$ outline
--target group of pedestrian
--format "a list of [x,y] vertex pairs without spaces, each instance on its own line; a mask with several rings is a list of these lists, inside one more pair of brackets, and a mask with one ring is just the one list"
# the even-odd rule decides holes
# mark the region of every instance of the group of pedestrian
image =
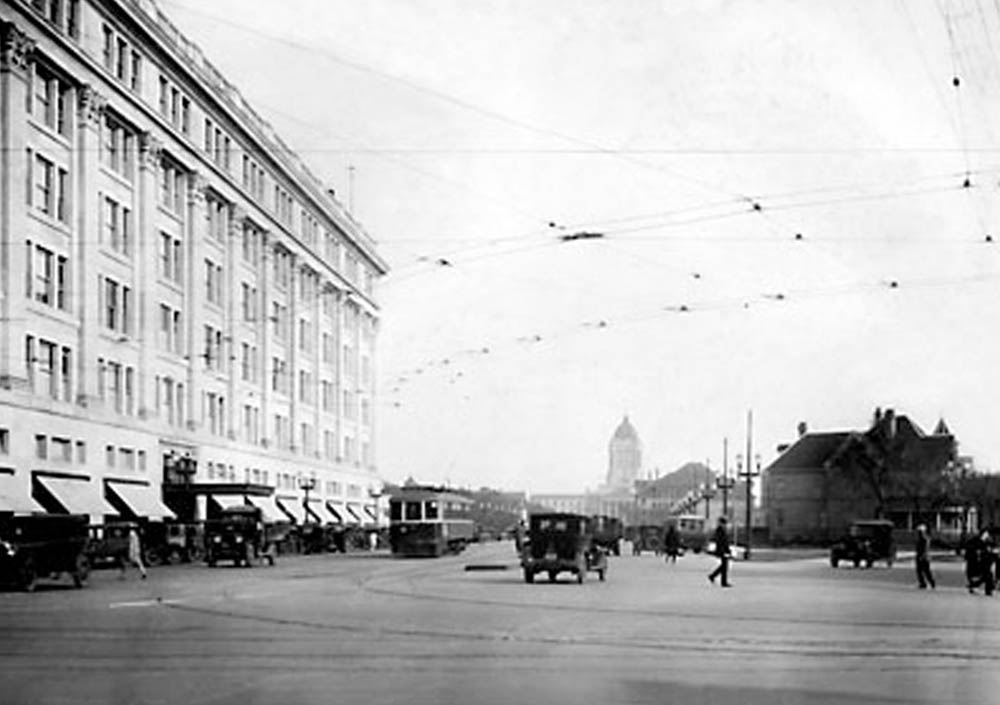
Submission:
[[[968,591],[974,594],[979,586],[983,585],[986,595],[992,595],[997,586],[1000,570],[1000,562],[991,534],[987,529],[965,541],[964,547],[965,566]],[[731,557],[731,551],[726,517],[720,517],[714,533],[714,554],[720,560],[715,569],[706,576],[713,585],[718,577],[721,587],[732,587],[729,577],[729,564]],[[930,559],[931,540],[926,525],[920,523],[916,530],[915,555],[915,569],[919,589],[936,588],[936,581],[931,568]]]
[[990,531],[984,529],[979,535],[975,535],[966,540],[964,547],[965,566],[968,591],[974,595],[979,585],[983,586],[986,595],[992,595],[996,587],[997,579],[998,564],[995,545]]

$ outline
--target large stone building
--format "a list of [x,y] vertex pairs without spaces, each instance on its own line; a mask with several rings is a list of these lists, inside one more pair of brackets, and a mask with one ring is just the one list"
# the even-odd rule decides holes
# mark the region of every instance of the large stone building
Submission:
[[257,501],[275,518],[370,521],[381,485],[375,466],[373,361],[378,324],[375,283],[387,269],[372,240],[333,195],[264,122],[194,44],[181,35],[152,0],[17,0],[0,4],[0,505],[0,510],[45,510],[134,517],[176,514],[201,519],[218,503]]

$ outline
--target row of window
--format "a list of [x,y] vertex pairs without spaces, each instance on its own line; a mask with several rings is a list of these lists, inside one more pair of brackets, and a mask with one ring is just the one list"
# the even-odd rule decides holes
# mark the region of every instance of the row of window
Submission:
[[[205,464],[207,479],[225,482],[236,482],[238,475],[234,465],[218,462],[209,461]],[[274,487],[283,490],[295,490],[300,489],[301,474],[285,472],[275,472],[274,477]],[[244,467],[242,481],[248,484],[271,485],[271,473],[265,469]],[[339,498],[344,496],[344,484],[334,480],[328,480],[322,484],[325,496]],[[351,483],[348,487],[348,497],[357,498],[362,497],[361,487]]]
[[[28,93],[28,112],[56,133],[68,138],[70,130],[72,82],[37,58],[29,69],[31,88]],[[121,117],[106,108],[102,126],[101,161],[109,170],[130,181],[134,178],[138,130]],[[106,22],[102,27],[104,41],[102,58],[106,69],[135,93],[141,93],[143,57],[127,38]],[[192,100],[167,76],[161,73],[159,77],[158,107],[161,114],[183,135],[191,136]],[[233,140],[211,118],[204,118],[203,151],[215,163],[229,173],[232,159]],[[182,213],[183,189],[180,182],[184,172],[166,158],[161,166],[161,202],[172,211]],[[246,152],[243,156],[242,184],[256,202],[264,203],[266,170]],[[42,0],[44,16],[58,18],[51,21],[72,27],[71,36],[77,36],[77,2],[68,3],[56,0]],[[288,190],[275,182],[273,211],[280,221],[291,227],[295,200]],[[319,245],[321,227],[318,219],[305,208],[300,208],[302,240],[315,250]],[[347,252],[345,258],[345,275],[352,282],[360,285],[369,295],[374,277],[366,267],[359,281],[359,259],[354,253]],[[340,262],[341,242],[334,232],[324,231],[325,260]]]

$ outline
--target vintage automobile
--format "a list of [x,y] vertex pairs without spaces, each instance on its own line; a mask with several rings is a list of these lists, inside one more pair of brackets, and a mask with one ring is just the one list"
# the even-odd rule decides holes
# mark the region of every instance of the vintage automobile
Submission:
[[125,522],[116,522],[114,523],[91,525],[88,529],[89,534],[86,548],[86,552],[91,568],[120,567],[127,558],[128,550],[128,539],[129,529],[136,524]]
[[593,538],[594,542],[608,553],[616,556],[620,555],[620,544],[623,537],[623,527],[622,520],[618,518],[604,515],[596,515],[590,518],[593,531]]
[[830,566],[837,567],[841,561],[853,563],[855,567],[865,566],[870,568],[875,562],[884,560],[890,568],[896,558],[897,549],[893,535],[894,524],[887,520],[855,520],[850,523],[847,534],[834,543],[830,548]]
[[144,527],[142,533],[143,559],[147,565],[174,564],[200,561],[204,553],[203,525],[199,524],[189,524],[173,522],[157,522],[148,522]]
[[68,574],[77,588],[82,587],[87,581],[90,567],[86,552],[88,537],[88,517],[84,515],[10,515],[0,517],[0,581],[15,585],[28,592],[34,591],[40,578],[57,578],[62,574]]
[[632,549],[633,555],[641,555],[642,551],[653,551],[656,555],[660,555],[663,551],[663,537],[664,529],[661,525],[650,524],[631,527],[631,531]]
[[276,550],[273,543],[267,541],[260,508],[248,506],[234,506],[223,509],[217,519],[207,522],[205,526],[205,561],[212,568],[221,560],[232,560],[235,566],[243,565],[249,567],[259,560],[267,560],[270,565],[274,564]]
[[550,582],[554,582],[559,573],[565,571],[574,574],[578,583],[584,582],[586,571],[597,571],[600,580],[605,580],[608,564],[606,551],[594,542],[590,518],[585,516],[567,513],[546,513],[530,515],[527,538],[522,544],[521,563],[525,582],[532,583],[536,574],[547,573]]

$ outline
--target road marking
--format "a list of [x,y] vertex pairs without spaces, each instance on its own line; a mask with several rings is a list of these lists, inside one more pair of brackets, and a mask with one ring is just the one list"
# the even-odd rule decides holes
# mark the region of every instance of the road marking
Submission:
[[154,606],[164,604],[176,604],[182,601],[177,600],[165,600],[158,598],[157,599],[125,602],[118,602],[109,604],[109,609],[136,607],[143,607]]

